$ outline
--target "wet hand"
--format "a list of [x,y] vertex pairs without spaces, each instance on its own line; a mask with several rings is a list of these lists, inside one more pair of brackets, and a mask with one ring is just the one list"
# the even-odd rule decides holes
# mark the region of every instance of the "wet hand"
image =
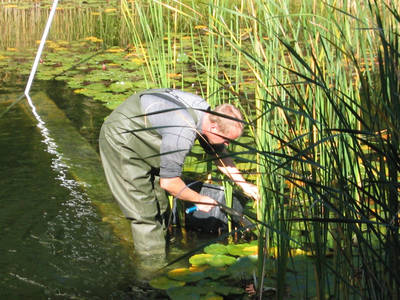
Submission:
[[242,188],[244,193],[249,197],[250,197],[256,201],[259,201],[261,198],[258,188],[256,185],[246,182],[241,184],[241,188]]
[[207,196],[201,196],[200,200],[201,204],[200,203],[196,203],[198,210],[205,212],[209,212],[211,209],[217,205],[217,201]]

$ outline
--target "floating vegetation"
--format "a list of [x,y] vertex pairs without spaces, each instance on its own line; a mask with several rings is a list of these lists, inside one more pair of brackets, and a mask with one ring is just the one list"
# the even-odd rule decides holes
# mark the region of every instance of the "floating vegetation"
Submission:
[[[207,299],[205,297],[221,297],[229,295],[239,295],[245,293],[244,288],[241,288],[241,280],[251,277],[256,268],[257,259],[248,256],[240,257],[245,252],[240,252],[239,255],[227,255],[229,246],[218,243],[214,243],[204,248],[204,253],[193,255],[189,260],[192,266],[189,268],[178,268],[167,272],[166,274],[152,280],[150,284],[155,288],[166,290],[171,299],[184,299],[189,296],[194,297],[189,299]],[[236,245],[242,249],[251,245],[256,246],[256,245],[246,243],[244,246]],[[176,282],[181,282],[179,286]]]

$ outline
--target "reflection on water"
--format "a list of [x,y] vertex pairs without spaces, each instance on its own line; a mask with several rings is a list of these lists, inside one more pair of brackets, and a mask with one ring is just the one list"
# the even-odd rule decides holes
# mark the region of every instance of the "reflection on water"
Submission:
[[[87,196],[68,172],[68,168],[59,160],[55,149],[49,148],[43,141],[43,136],[38,129],[37,123],[28,112],[19,106],[0,119],[0,229],[0,262],[2,275],[0,281],[0,299],[38,299],[58,297],[76,299],[130,298],[139,299],[147,293],[137,288],[132,292],[132,285],[135,281],[136,276],[133,262],[126,248],[122,247],[107,224],[101,222],[101,218],[92,206]],[[7,106],[1,105],[1,111]]]

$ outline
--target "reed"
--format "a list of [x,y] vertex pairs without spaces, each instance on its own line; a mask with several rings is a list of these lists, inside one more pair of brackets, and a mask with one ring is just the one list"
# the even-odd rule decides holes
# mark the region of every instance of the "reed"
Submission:
[[[87,37],[94,36],[103,40],[103,47],[108,48],[113,46],[128,45],[128,34],[125,24],[121,18],[119,8],[115,6],[107,6],[107,3],[101,3],[97,6],[82,6],[77,4],[73,6],[65,4],[61,1],[56,14],[49,36],[49,40],[53,40],[74,41],[83,39]],[[40,39],[49,14],[49,5],[51,1],[47,2],[41,1],[39,2],[17,1],[11,2],[1,2],[0,11],[0,27],[5,29],[0,33],[0,49],[15,48],[20,51],[36,47],[36,41]],[[66,26],[66,24],[73,24],[73,26]],[[7,26],[12,23],[15,26]]]
[[[344,1],[338,7],[328,4],[304,2],[291,13],[288,1],[282,3],[250,1],[247,13],[241,15],[252,23],[251,37],[252,47],[245,49],[236,43],[234,37],[229,38],[232,46],[243,54],[257,82],[255,91],[256,113],[255,138],[257,142],[260,187],[263,192],[263,200],[258,210],[260,218],[276,229],[275,233],[260,232],[260,249],[265,243],[263,239],[278,246],[277,272],[278,276],[278,298],[284,298],[282,283],[286,272],[288,247],[293,246],[284,236],[292,236],[293,222],[301,222],[307,237],[302,245],[313,252],[317,298],[322,299],[333,292],[329,288],[333,283],[335,297],[343,298],[355,296],[371,298],[397,297],[399,280],[389,266],[397,260],[393,249],[398,243],[398,225],[393,225],[398,217],[398,191],[396,182],[398,175],[397,113],[389,113],[397,106],[398,80],[398,15],[394,4],[386,5],[371,1],[360,2]],[[325,258],[331,246],[334,250],[334,260]],[[259,276],[263,276],[264,262],[260,262]],[[383,139],[382,130],[392,133]],[[370,123],[379,115],[378,123]],[[376,88],[380,93],[371,94]],[[366,265],[374,265],[370,270]]]
[[[203,14],[204,9],[192,1],[191,29],[192,46],[198,51],[193,56],[197,66],[208,74],[206,98],[221,88],[226,94],[237,97],[245,108],[252,108],[245,117],[251,124],[249,131],[257,146],[246,146],[247,152],[256,153],[258,184],[263,197],[257,208],[258,219],[270,226],[259,228],[259,251],[258,294],[262,295],[263,281],[268,268],[274,268],[277,275],[278,298],[284,298],[288,266],[295,269],[290,260],[290,248],[300,247],[311,252],[315,273],[315,294],[319,300],[333,294],[338,298],[360,298],[383,299],[398,297],[399,275],[390,266],[397,265],[398,233],[399,117],[398,102],[399,85],[398,78],[399,48],[398,44],[399,16],[395,0],[387,4],[371,0],[361,1],[304,1],[295,3],[251,0],[228,4],[224,1],[209,1],[207,15]],[[227,73],[216,58],[228,49],[231,53],[233,71]],[[207,24],[208,39],[196,39],[194,20]],[[277,245],[279,258],[275,261],[269,259],[268,248]]]

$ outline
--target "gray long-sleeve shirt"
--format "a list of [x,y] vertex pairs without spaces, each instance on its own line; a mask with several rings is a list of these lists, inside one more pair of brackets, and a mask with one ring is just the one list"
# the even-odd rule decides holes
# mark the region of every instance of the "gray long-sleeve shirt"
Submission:
[[[144,117],[160,135],[162,140],[160,151],[160,177],[169,178],[181,176],[184,161],[186,156],[192,147],[197,135],[202,133],[202,124],[205,113],[204,111],[209,109],[208,103],[201,97],[184,91],[167,89],[164,93],[167,97],[162,97],[162,95],[150,94],[141,95],[141,103],[143,111],[148,116]],[[178,101],[168,100],[169,96]],[[184,108],[186,107],[192,108],[190,111]]]

